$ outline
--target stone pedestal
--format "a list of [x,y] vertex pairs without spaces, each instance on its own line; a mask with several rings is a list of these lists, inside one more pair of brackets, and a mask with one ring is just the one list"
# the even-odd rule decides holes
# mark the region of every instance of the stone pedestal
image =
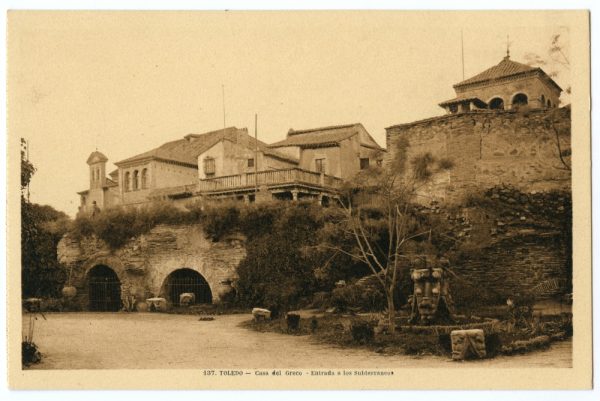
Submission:
[[476,359],[480,359],[486,357],[485,338],[483,330],[479,329],[471,329],[469,330],[456,330],[451,332],[452,355],[452,359],[457,360],[462,360],[471,358]]

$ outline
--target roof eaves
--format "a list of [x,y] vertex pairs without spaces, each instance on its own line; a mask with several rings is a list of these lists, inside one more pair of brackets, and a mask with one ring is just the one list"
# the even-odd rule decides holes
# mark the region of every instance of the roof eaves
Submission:
[[303,134],[314,132],[327,131],[336,129],[340,129],[349,128],[357,126],[362,125],[361,123],[351,123],[353,124],[336,125],[317,128],[308,129],[300,130],[296,130],[290,129],[288,132],[288,136]]

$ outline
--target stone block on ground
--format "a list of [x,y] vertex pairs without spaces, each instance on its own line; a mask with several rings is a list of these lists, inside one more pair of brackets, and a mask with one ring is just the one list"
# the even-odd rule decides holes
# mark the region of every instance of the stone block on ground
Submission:
[[183,306],[188,306],[195,303],[195,301],[196,297],[194,293],[181,293],[179,296],[179,304]]
[[267,309],[261,308],[253,308],[252,310],[252,314],[254,318],[255,321],[264,320],[270,320],[271,316],[271,311]]
[[471,358],[479,359],[486,357],[485,340],[484,331],[481,329],[471,329],[467,330],[455,330],[451,332],[452,359],[457,360],[463,360]]
[[154,298],[150,298],[146,299],[146,302],[149,306],[149,310],[152,311],[166,311],[167,309],[167,303],[165,298],[156,297]]

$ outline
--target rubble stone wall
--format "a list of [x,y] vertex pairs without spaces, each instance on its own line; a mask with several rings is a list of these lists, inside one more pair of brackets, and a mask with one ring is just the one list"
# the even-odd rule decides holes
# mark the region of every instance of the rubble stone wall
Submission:
[[[445,159],[454,164],[452,168],[434,175],[432,182],[421,188],[421,200],[426,202],[432,200],[450,203],[461,202],[468,193],[499,185],[510,185],[526,192],[560,189],[570,189],[570,171],[563,163],[570,163],[570,107],[548,109],[510,111],[482,111],[442,116],[407,124],[396,125],[386,129],[388,152],[386,156],[387,166],[399,155],[401,143],[406,143],[406,164],[410,172],[410,160],[428,152],[438,159]],[[560,152],[564,157],[561,162]]]
[[94,237],[78,240],[67,235],[63,237],[58,246],[58,257],[60,262],[65,264],[71,272],[71,284],[77,288],[77,295],[74,301],[81,309],[88,309],[88,271],[98,265],[105,265],[114,270],[118,277],[122,287],[127,286],[139,301],[155,296],[165,296],[164,282],[168,275],[177,269],[188,268],[196,271],[204,277],[210,286],[213,302],[218,302],[222,296],[232,290],[231,281],[237,278],[236,268],[246,255],[244,239],[240,237],[231,237],[214,242],[206,237],[200,225],[184,225],[178,226],[158,225],[148,233],[131,240],[124,246],[116,250],[112,250],[102,241]]

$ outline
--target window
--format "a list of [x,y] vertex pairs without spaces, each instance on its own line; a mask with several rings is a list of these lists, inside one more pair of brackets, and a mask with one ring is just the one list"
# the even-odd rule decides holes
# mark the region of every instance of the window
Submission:
[[210,157],[208,157],[204,159],[203,164],[204,173],[206,177],[212,177],[215,175],[216,171],[215,163],[215,159]]
[[133,173],[133,179],[132,186],[133,190],[138,190],[139,188],[139,175],[138,170],[135,170]]
[[147,170],[145,167],[142,171],[141,176],[141,187],[142,189],[146,189],[148,184],[147,179],[148,181],[147,174]]
[[130,191],[131,186],[130,183],[130,174],[131,173],[127,172],[124,174],[123,185],[125,191]]
[[512,102],[513,107],[517,107],[527,105],[528,103],[528,99],[527,95],[523,94],[524,93],[519,93],[514,96]]
[[376,163],[378,167],[382,167],[383,165],[383,161],[384,160],[380,159],[376,161]]
[[547,107],[550,108],[552,107],[552,104],[549,98],[547,101]]
[[368,168],[369,166],[369,158],[360,158],[360,169],[363,170]]
[[250,168],[255,166],[255,159],[253,158],[249,158],[247,161],[247,167],[249,167]]
[[497,98],[493,98],[489,103],[489,108],[493,110],[503,110],[504,108],[504,102],[502,98],[496,97]]
[[544,107],[546,102],[545,96],[542,93],[541,97],[541,101],[542,107]]
[[325,173],[326,171],[326,160],[325,158],[321,158],[319,159],[315,159],[315,161],[316,171],[320,173]]

